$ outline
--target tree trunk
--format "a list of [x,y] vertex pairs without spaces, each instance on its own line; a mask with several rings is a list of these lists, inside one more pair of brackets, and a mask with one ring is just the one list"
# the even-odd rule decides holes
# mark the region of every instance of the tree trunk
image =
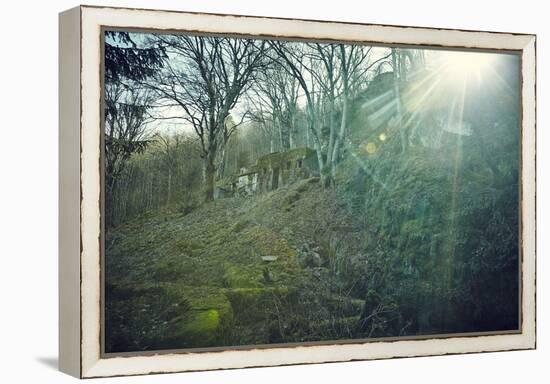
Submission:
[[393,71],[393,79],[394,95],[396,103],[397,123],[400,134],[402,153],[406,153],[407,145],[405,132],[405,128],[403,125],[401,102],[398,73],[399,69],[398,64],[397,52],[395,48],[391,48],[391,52]]
[[340,130],[336,137],[334,145],[333,152],[331,158],[331,174],[333,179],[335,178],[336,170],[336,166],[338,161],[340,148],[343,144],[345,130],[347,122],[348,106],[347,96],[348,95],[344,94],[343,99],[342,112],[342,116],[340,124]]
[[281,142],[281,149],[282,151],[286,151],[290,149],[290,136],[288,123],[287,119],[279,119],[280,134]]
[[[209,120],[208,141],[207,148],[204,159],[205,163],[204,172],[204,201],[209,202],[214,200],[214,191],[217,168],[215,164],[218,153],[217,133],[223,132],[225,121],[222,119],[216,119],[216,116],[213,102],[212,100],[209,109]],[[220,116],[226,116],[223,112]]]
[[169,167],[168,172],[167,189],[167,203],[170,204],[171,200],[171,185],[172,177],[171,170]]
[[271,128],[269,132],[270,138],[270,153],[276,152],[275,151],[275,147],[274,130],[274,124],[273,122],[270,128]]
[[332,95],[330,95],[331,99],[330,103],[329,124],[329,141],[327,150],[326,161],[327,164],[332,164],[332,158],[335,139],[335,130],[336,132],[335,123],[335,107],[334,94],[333,96],[334,91],[331,91]]
[[[330,174],[330,170],[328,168],[328,163],[323,158],[323,156],[321,144],[314,134],[313,146],[316,152],[318,163],[319,173],[321,181],[321,185],[326,188],[332,185],[332,178]],[[311,125],[310,129],[314,129]]]
[[219,178],[221,178],[225,177],[225,173],[227,162],[227,157],[228,155],[226,149],[226,144],[224,144],[220,158],[221,158],[218,169],[218,174]]
[[295,144],[294,134],[295,128],[295,118],[293,113],[292,115],[289,122],[289,149],[295,148],[296,145]]
[[205,202],[213,201],[214,197],[214,189],[216,169],[214,162],[214,155],[210,152],[206,157],[205,162],[206,160],[205,169],[205,189],[204,194]]

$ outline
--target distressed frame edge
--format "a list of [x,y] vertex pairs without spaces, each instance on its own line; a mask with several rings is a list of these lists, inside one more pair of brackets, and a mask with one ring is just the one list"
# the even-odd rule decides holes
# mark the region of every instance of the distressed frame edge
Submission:
[[80,301],[80,192],[80,118],[81,109],[80,68],[80,37],[81,7],[75,7],[59,14],[58,31],[59,55],[58,74],[59,104],[58,116],[59,120],[58,143],[59,201],[58,208],[59,227],[58,240],[59,249],[58,258],[59,337],[58,341],[59,370],[72,376],[81,377],[81,337],[80,326],[81,322]]
[[[536,236],[535,198],[536,186],[535,162],[536,124],[536,68],[536,35],[514,34],[441,29],[443,30],[361,24],[350,24],[351,30],[392,30],[426,32],[438,35],[439,41],[444,33],[466,37],[496,37],[500,44],[498,48],[483,38],[476,48],[486,48],[503,49],[502,44],[513,45],[505,48],[521,51],[522,63],[522,129],[521,133],[522,155],[522,235],[523,245],[522,260],[523,300],[522,333],[518,335],[496,336],[477,336],[475,340],[490,342],[483,348],[474,348],[468,342],[469,337],[464,341],[433,339],[418,341],[411,341],[378,342],[310,347],[306,346],[260,350],[238,351],[227,350],[221,353],[226,357],[230,355],[241,361],[252,353],[258,354],[252,363],[230,364],[225,362],[210,366],[199,363],[201,359],[197,354],[175,354],[110,358],[101,358],[98,333],[99,325],[82,316],[81,377],[96,377],[252,367],[375,359],[513,350],[536,348],[535,268]],[[87,29],[94,31],[104,25],[111,25],[108,17],[122,13],[145,13],[150,17],[162,11],[81,6],[83,26],[82,33],[82,62],[90,65],[82,71],[82,98],[89,101],[83,107],[82,127],[98,127],[97,122],[91,114],[85,115],[85,110],[91,102],[94,110],[99,102],[99,89],[92,89],[99,75],[92,55],[98,48],[88,49],[87,38],[93,40],[96,36]],[[98,205],[99,183],[93,184],[99,177],[92,168],[97,165],[97,159],[86,159],[86,150],[98,143],[96,132],[92,134],[89,129],[82,129],[82,164],[82,225],[89,223],[93,229],[91,233],[82,232],[83,245],[99,238],[94,226],[99,223],[99,208],[93,215],[94,205]],[[98,297],[97,286],[91,295],[87,289],[95,284],[93,280],[99,266],[93,255],[95,246],[90,250],[84,246],[82,250],[82,299],[83,313],[92,308]],[[217,24],[212,32],[229,33],[236,21],[242,24],[242,16],[202,14],[168,11],[173,13],[173,18],[192,18],[199,24],[212,25],[212,19],[223,21],[233,18],[224,32]],[[292,23],[322,26],[322,22],[316,21],[253,17],[245,17],[250,21],[256,20],[264,23],[269,20],[285,24]],[[275,363],[266,355],[277,349],[280,355]],[[87,70],[92,76],[88,90],[84,75]],[[355,350],[345,357],[334,351]],[[305,347],[310,356],[316,348],[316,356],[304,359]],[[383,349],[389,345],[398,347],[398,352]],[[397,42],[386,39],[377,43],[392,44]],[[411,44],[411,37],[396,43]],[[94,190],[90,197],[84,183]],[[302,353],[301,358],[292,357],[294,352]],[[201,355],[212,356],[221,352],[210,352]],[[373,355],[371,350],[373,345],[379,345]],[[346,23],[332,22],[333,27]],[[433,342],[447,346],[434,347]],[[87,177],[87,168],[94,174]],[[420,345],[425,346],[422,351],[417,350]],[[133,369],[126,363],[135,363]],[[97,269],[90,274],[90,267]],[[139,27],[151,28],[150,24]],[[359,353],[356,348],[364,348]],[[280,37],[293,37],[284,34]],[[527,302],[530,310],[526,311]],[[97,319],[97,313],[92,316]],[[332,349],[332,354],[326,351]]]
[[536,291],[537,269],[537,230],[536,211],[537,203],[536,188],[537,166],[536,162],[537,156],[537,90],[536,86],[537,70],[537,35],[530,35],[530,39],[526,43],[522,51],[521,60],[521,136],[520,146],[521,150],[521,177],[520,181],[521,189],[521,231],[520,242],[521,246],[522,308],[521,312],[522,326],[522,331],[528,334],[532,349],[536,349],[537,343],[537,312]]

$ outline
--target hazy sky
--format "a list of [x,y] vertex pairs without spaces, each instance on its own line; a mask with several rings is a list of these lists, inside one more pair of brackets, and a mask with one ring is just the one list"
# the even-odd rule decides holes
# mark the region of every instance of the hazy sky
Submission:
[[[471,51],[464,51],[432,49],[423,49],[427,70],[437,70],[440,77],[446,78],[446,87],[459,86],[468,82],[481,82],[485,77],[499,75],[492,72],[492,67],[498,59],[506,54]],[[149,130],[153,132],[159,132],[171,134],[187,132],[192,133],[192,126],[176,120],[160,120],[150,123]],[[234,121],[240,121],[248,106],[246,95],[242,95],[234,109],[230,112]],[[375,61],[389,54],[389,47],[372,47],[369,63]],[[179,107],[171,107],[156,111],[162,116],[176,116],[182,113]],[[145,44],[147,37],[150,33],[131,33],[131,37],[138,46]],[[300,89],[298,101],[300,107],[304,107],[306,98]],[[390,65],[386,65],[382,72],[391,71]],[[108,37],[106,41],[112,44],[119,44]],[[306,44],[301,42],[294,42],[294,44]],[[307,70],[305,76],[308,81]]]

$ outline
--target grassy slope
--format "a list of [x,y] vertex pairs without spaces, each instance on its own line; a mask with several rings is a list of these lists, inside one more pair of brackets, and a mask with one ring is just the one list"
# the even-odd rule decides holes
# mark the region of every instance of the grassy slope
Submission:
[[[107,305],[113,315],[107,319],[108,339],[114,340],[111,350],[168,348],[265,343],[272,340],[268,313],[278,300],[293,294],[307,281],[314,278],[315,268],[309,268],[299,249],[319,236],[320,223],[337,221],[342,217],[342,227],[349,227],[343,215],[333,215],[339,210],[329,192],[322,192],[316,179],[309,179],[261,196],[246,198],[219,199],[187,214],[170,211],[153,212],[109,231],[106,242]],[[356,300],[353,308],[345,313],[355,319],[360,310],[360,301]],[[262,261],[261,256],[276,256],[278,260],[271,262]]]

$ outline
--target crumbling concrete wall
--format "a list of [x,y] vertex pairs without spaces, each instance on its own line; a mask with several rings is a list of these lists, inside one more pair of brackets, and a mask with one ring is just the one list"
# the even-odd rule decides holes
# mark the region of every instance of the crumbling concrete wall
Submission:
[[318,176],[318,169],[316,155],[315,151],[306,147],[301,148],[297,148],[284,152],[277,152],[266,155],[258,159],[255,165],[247,168],[241,168],[239,174],[218,181],[215,193],[215,198],[220,198],[236,196],[249,196],[255,194],[268,192],[293,183],[298,180],[314,176]]

